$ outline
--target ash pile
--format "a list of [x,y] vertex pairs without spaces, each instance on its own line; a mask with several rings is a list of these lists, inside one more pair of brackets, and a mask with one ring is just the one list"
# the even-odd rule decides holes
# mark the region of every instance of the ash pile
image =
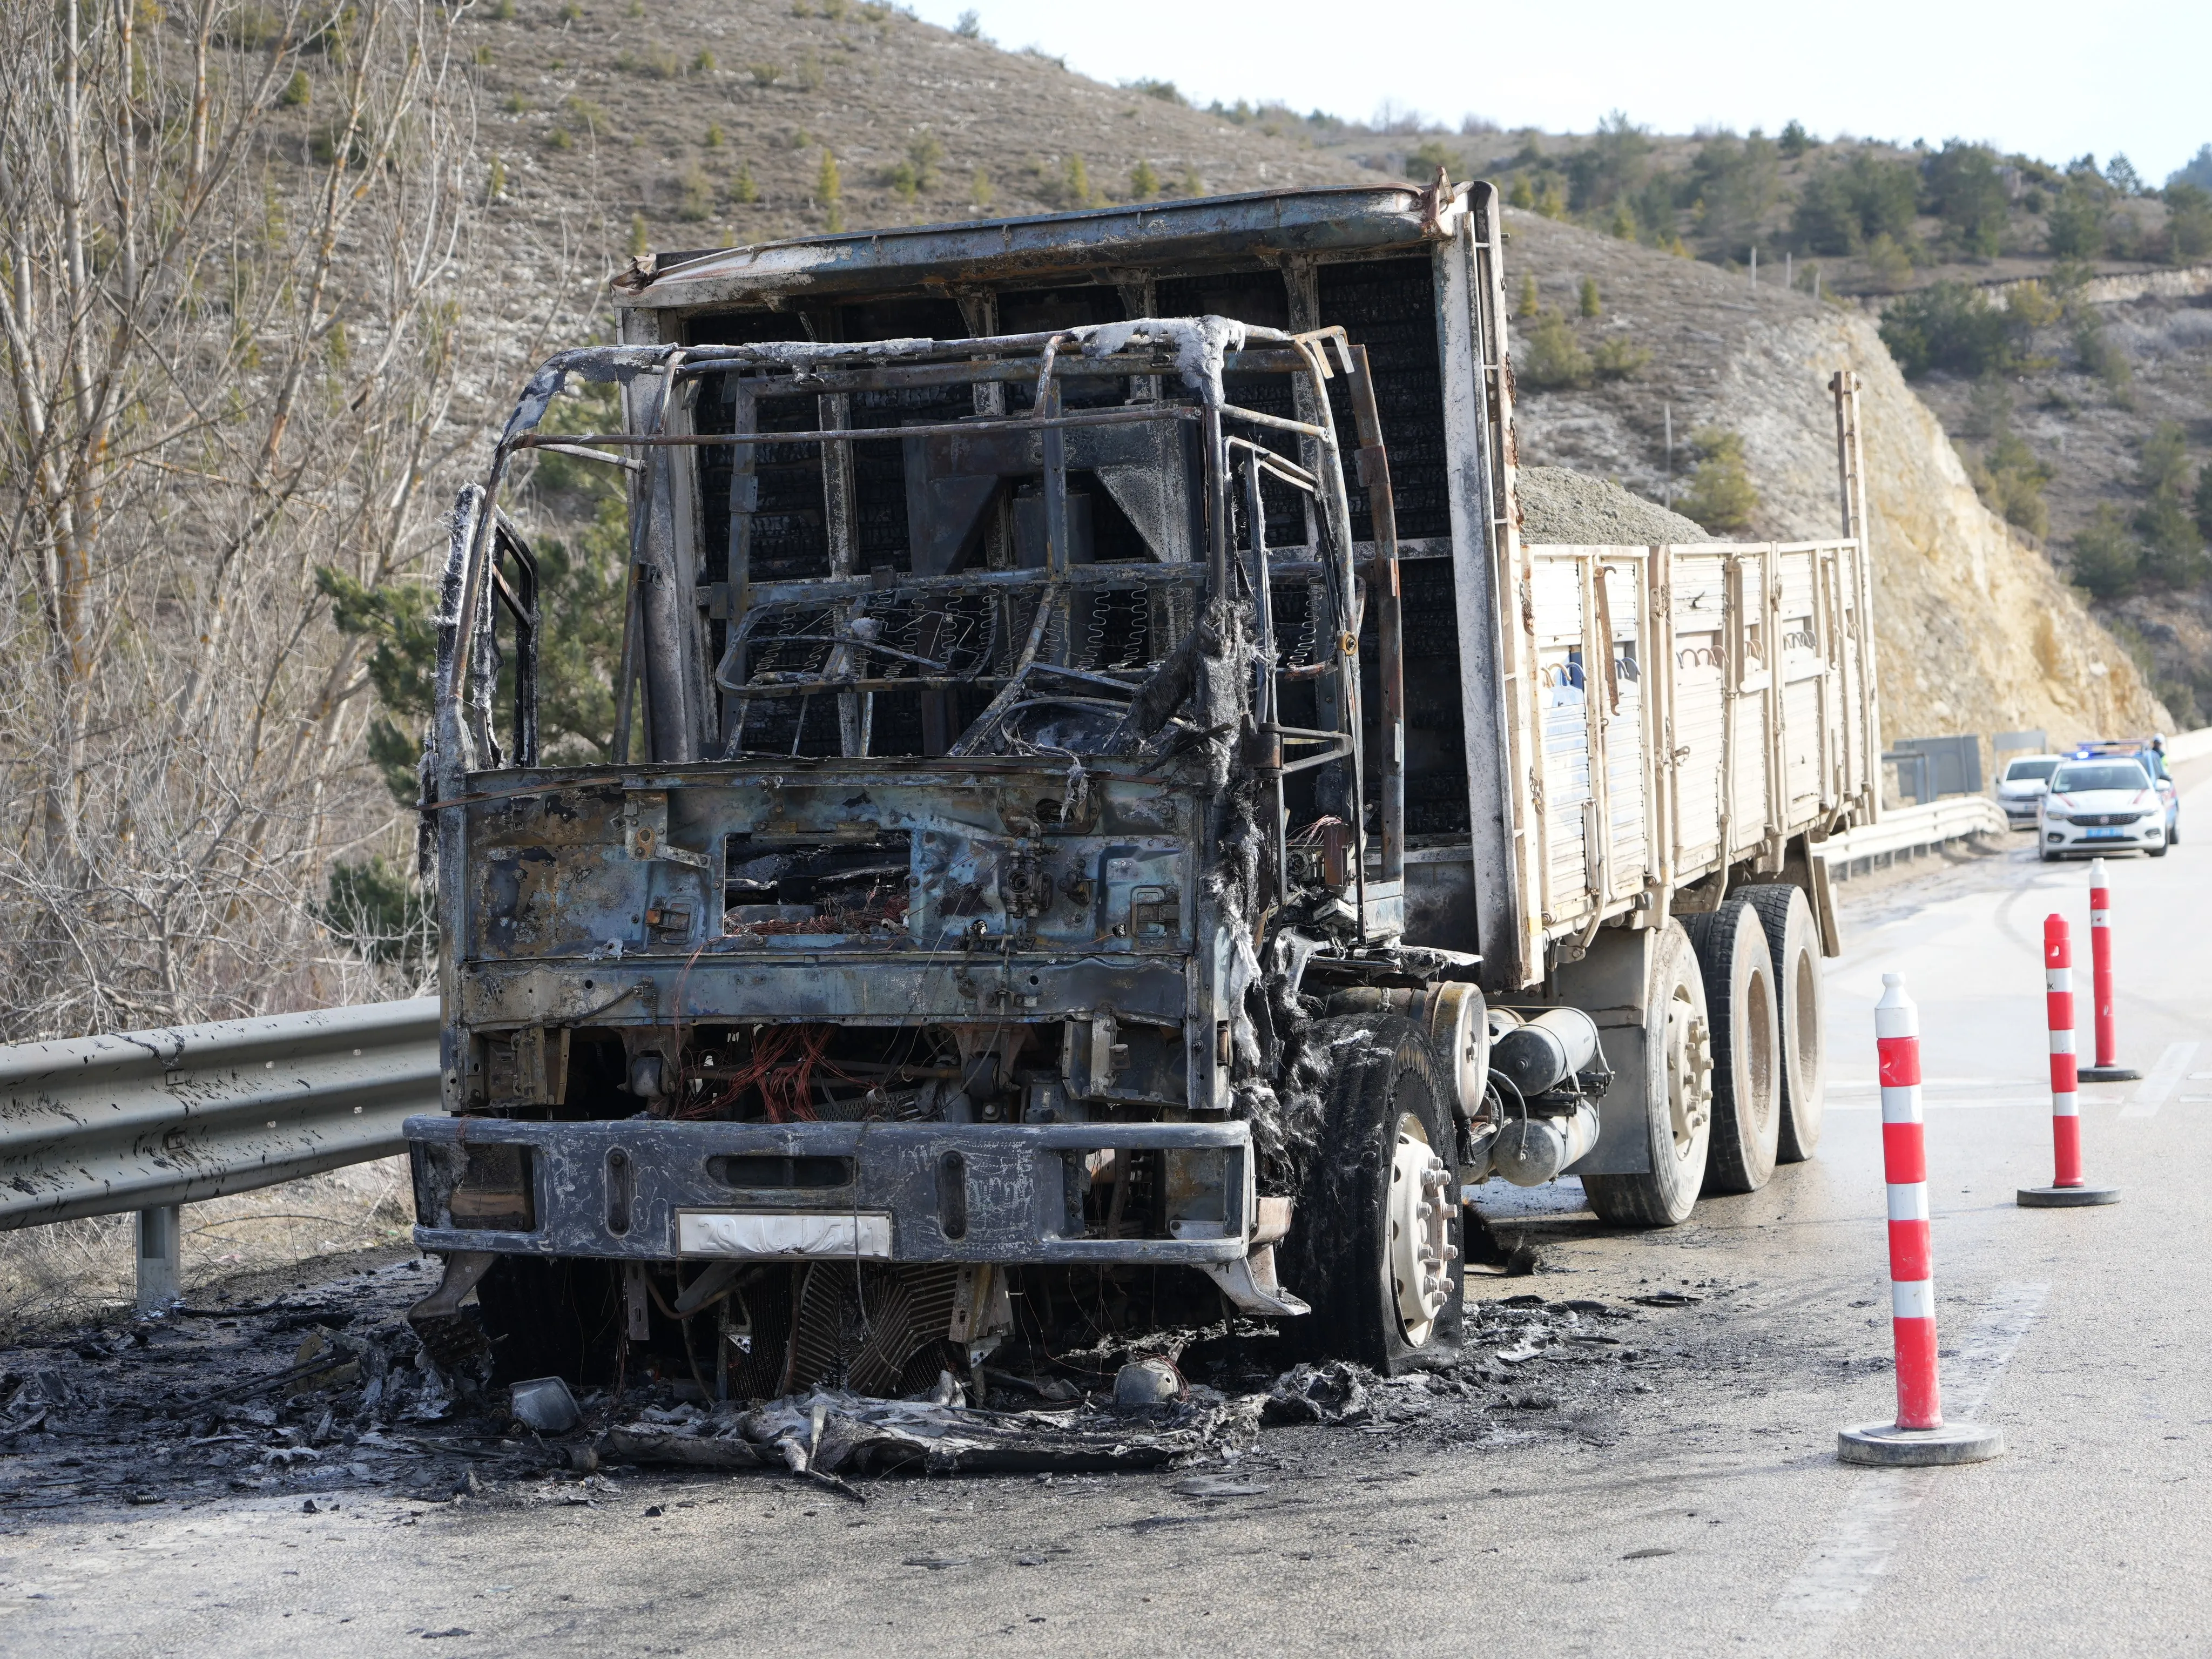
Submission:
[[1275,1426],[1306,1425],[1443,1446],[1507,1447],[1549,1431],[1604,1441],[1607,1396],[1650,1388],[1637,1376],[1650,1360],[1633,1327],[1649,1310],[1527,1295],[1470,1304],[1464,1341],[1451,1362],[1389,1379],[1344,1362],[1285,1364],[1283,1340],[1267,1323],[1246,1320],[1112,1340],[1053,1358],[1014,1351],[961,1382],[948,1371],[903,1398],[859,1392],[836,1375],[776,1399],[715,1401],[692,1381],[644,1368],[598,1389],[537,1378],[495,1388],[444,1372],[404,1317],[426,1286],[427,1264],[409,1261],[264,1304],[179,1308],[162,1318],[91,1326],[0,1352],[0,1507],[17,1515],[94,1504],[212,1504],[244,1495],[295,1497],[325,1506],[380,1495],[431,1503],[507,1493],[513,1499],[599,1503],[625,1473],[757,1474],[811,1482],[865,1502],[869,1480],[883,1476],[1187,1471],[1233,1465]]

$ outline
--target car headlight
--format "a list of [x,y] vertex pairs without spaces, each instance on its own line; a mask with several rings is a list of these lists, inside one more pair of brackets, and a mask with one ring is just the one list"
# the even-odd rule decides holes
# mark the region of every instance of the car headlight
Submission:
[[2046,811],[2044,815],[2046,822],[2057,824],[2070,823],[2071,820],[2068,814]]

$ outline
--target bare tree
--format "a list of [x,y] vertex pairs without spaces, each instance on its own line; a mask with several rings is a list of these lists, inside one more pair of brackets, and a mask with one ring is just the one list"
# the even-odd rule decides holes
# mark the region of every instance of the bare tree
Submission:
[[362,643],[334,631],[314,572],[328,566],[373,587],[413,571],[435,545],[459,453],[477,436],[483,410],[460,319],[472,276],[477,176],[471,92],[452,38],[455,13],[429,0],[358,0],[340,8],[191,0],[159,10],[135,0],[57,0],[0,9],[0,750],[9,816],[0,851],[0,956],[8,975],[0,1036],[26,1036],[237,1014],[357,994],[360,958],[331,946],[314,910],[330,860],[392,836],[394,808],[356,753],[368,702]]

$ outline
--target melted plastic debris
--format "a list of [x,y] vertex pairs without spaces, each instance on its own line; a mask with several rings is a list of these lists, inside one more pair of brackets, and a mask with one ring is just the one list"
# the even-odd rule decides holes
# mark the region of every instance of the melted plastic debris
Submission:
[[828,1476],[908,1470],[934,1474],[1024,1472],[1075,1474],[1176,1466],[1243,1452],[1255,1438],[1265,1399],[1256,1394],[1234,1398],[1194,1384],[1184,1398],[1147,1407],[1115,1409],[1081,1401],[1063,1409],[1000,1412],[926,1401],[884,1400],[823,1389],[751,1409],[731,1403],[710,1411],[696,1406],[655,1413],[609,1430],[608,1444],[617,1455],[634,1461],[722,1468],[783,1468],[798,1475]]
[[1225,355],[1244,347],[1246,325],[1215,315],[1182,319],[1141,319],[1079,327],[1070,331],[1079,340],[1083,356],[1092,357],[1115,356],[1139,341],[1151,345],[1173,345],[1176,366],[1186,384],[1209,407],[1220,407],[1225,400],[1223,386]]

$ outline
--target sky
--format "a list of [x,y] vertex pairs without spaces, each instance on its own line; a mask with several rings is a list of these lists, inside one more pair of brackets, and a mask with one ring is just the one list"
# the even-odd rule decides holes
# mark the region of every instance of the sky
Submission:
[[1588,133],[1612,109],[1659,132],[1762,126],[1771,135],[1794,118],[1821,138],[1844,134],[1904,142],[1962,137],[2060,164],[2083,154],[2125,154],[2147,183],[2160,184],[2212,138],[2212,0],[2051,3],[2051,0],[1856,0],[1846,6],[1704,0],[1663,7],[1642,0],[1586,0],[1510,7],[1404,0],[1270,0],[1266,5],[1191,0],[918,0],[916,14],[947,27],[972,6],[985,33],[1009,50],[1034,46],[1109,83],[1149,77],[1172,81],[1194,101],[1274,100],[1365,120],[1386,103],[1417,109],[1453,127],[1469,112],[1506,126]]

